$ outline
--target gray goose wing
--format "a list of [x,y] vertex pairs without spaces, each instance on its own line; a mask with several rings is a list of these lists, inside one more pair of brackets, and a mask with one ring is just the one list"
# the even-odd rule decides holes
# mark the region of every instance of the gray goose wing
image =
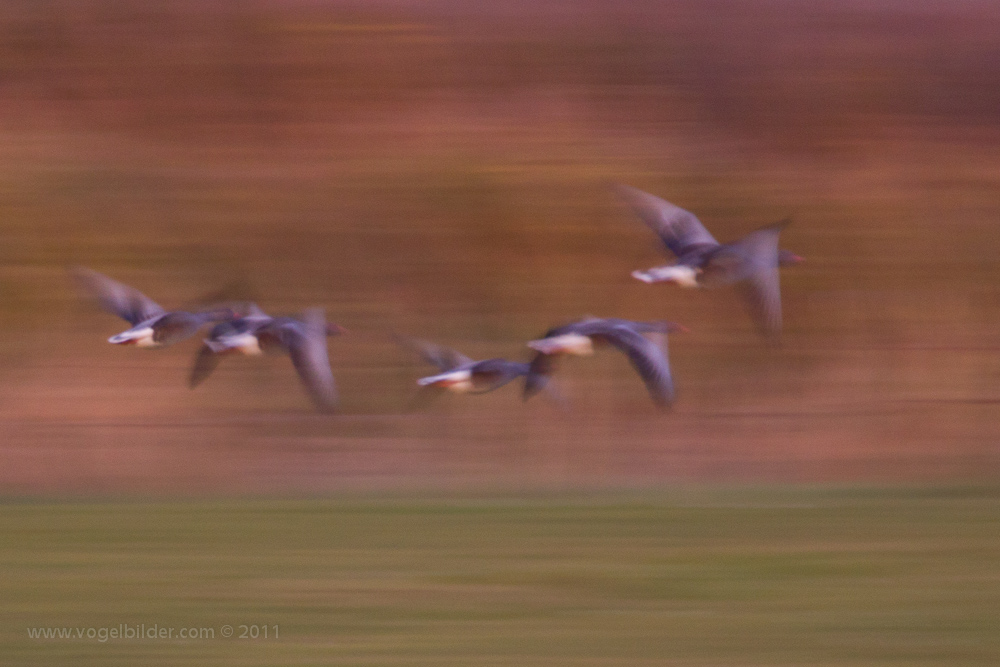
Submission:
[[467,365],[475,363],[472,359],[450,348],[420,339],[411,338],[394,334],[394,337],[400,345],[414,352],[429,364],[437,367],[440,371],[445,372]]
[[322,411],[331,411],[336,408],[338,400],[335,381],[331,369],[326,346],[326,325],[322,309],[310,309],[305,312],[303,321],[284,318],[262,327],[260,331],[266,330],[276,336],[287,350],[305,388],[315,404]]
[[526,401],[539,392],[546,388],[549,382],[551,374],[555,371],[556,358],[538,351],[529,364],[522,393],[522,398]]
[[774,268],[761,270],[753,274],[745,281],[739,285],[739,289],[754,322],[761,334],[772,339],[779,339],[782,328],[782,309],[778,269]]
[[720,245],[715,238],[711,235],[694,214],[658,197],[633,187],[620,184],[615,187],[619,194],[647,226],[658,234],[663,243],[673,254],[682,259],[693,254],[699,255],[706,250]]
[[604,334],[608,342],[626,354],[629,360],[644,382],[653,401],[661,408],[670,407],[674,398],[674,388],[666,352],[666,336],[662,335],[662,344],[658,344],[631,329],[624,326],[615,326]]
[[221,355],[213,351],[207,344],[203,344],[196,356],[189,379],[189,387],[193,389],[203,382],[214,370],[218,365]]
[[782,222],[752,232],[742,239],[725,247],[725,253],[738,258],[738,268],[732,275],[733,280],[741,280],[740,290],[756,325],[763,335],[773,338],[780,336],[782,325],[782,311],[779,274],[779,254],[778,243],[780,231],[789,223]]
[[142,322],[167,313],[162,307],[137,290],[112,279],[100,273],[84,267],[75,267],[70,271],[77,283],[88,293],[97,300],[103,309],[127,321],[134,326]]

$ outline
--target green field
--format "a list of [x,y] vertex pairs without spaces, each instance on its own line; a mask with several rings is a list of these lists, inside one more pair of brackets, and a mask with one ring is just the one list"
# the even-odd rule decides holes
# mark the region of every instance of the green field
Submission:
[[[710,490],[693,488],[651,493],[501,497],[346,497],[316,500],[7,503],[0,514],[3,619],[0,652],[6,664],[144,665],[149,664],[307,665],[989,665],[1000,664],[1000,494],[995,488],[893,489]],[[29,639],[28,627],[109,628],[123,625],[165,628],[213,628],[215,639]],[[240,635],[240,625],[278,626],[278,638],[222,638],[227,623]]]

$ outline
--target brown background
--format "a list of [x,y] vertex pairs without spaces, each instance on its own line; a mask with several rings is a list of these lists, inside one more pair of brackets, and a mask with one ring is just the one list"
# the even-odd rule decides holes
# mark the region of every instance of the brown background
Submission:
[[[998,260],[1000,205],[1000,39],[992,3],[754,2],[503,2],[219,3],[63,1],[3,3],[0,23],[0,492],[143,493],[311,492],[356,487],[611,485],[685,480],[754,481],[995,479],[998,468]],[[228,285],[277,314],[319,304],[351,334],[330,341],[331,360],[343,394],[343,415],[314,415],[287,359],[231,359],[195,392],[184,384],[197,339],[162,351],[122,350],[103,341],[126,327],[78,298],[64,270],[81,263],[138,287],[169,309]],[[679,321],[692,330],[669,341],[680,400],[671,414],[656,414],[624,358],[612,352],[566,364],[559,376],[569,411],[541,398],[523,406],[514,386],[483,397],[449,397],[423,412],[406,410],[422,366],[391,342],[391,329],[452,345],[475,357],[526,357],[525,340],[584,314]],[[786,336],[780,351],[761,345],[733,291],[702,293],[637,283],[628,273],[661,261],[654,238],[610,192],[612,182],[628,182],[689,208],[723,241],[792,214],[782,245],[808,260],[783,272]]]

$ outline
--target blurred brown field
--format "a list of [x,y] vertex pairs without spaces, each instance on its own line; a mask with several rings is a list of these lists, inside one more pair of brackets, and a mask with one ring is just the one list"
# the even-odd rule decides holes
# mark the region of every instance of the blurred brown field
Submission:
[[[285,492],[357,487],[619,485],[683,480],[762,481],[995,479],[1000,461],[998,380],[1000,116],[998,8],[991,3],[747,2],[411,3],[24,1],[0,7],[0,305],[0,490],[21,492]],[[194,392],[184,382],[197,342],[153,352],[116,348],[103,341],[125,326],[80,299],[65,274],[70,264],[84,264],[135,286],[170,308],[224,288],[282,314],[318,304],[351,332],[328,345],[344,408],[336,417],[313,414],[287,359],[231,359]],[[540,397],[524,406],[514,386],[483,397],[449,397],[422,411],[407,410],[423,367],[392,342],[391,331],[432,339],[477,357],[527,358],[525,341],[584,314],[678,321],[692,330],[669,340],[679,399],[671,414],[657,414],[624,358],[612,352],[565,364],[558,377],[570,409]],[[657,243],[607,186],[627,182],[691,209],[723,241],[791,215],[782,243],[808,261],[782,272],[786,336],[780,350],[761,344],[733,291],[698,293],[638,283],[628,273],[661,261]]]

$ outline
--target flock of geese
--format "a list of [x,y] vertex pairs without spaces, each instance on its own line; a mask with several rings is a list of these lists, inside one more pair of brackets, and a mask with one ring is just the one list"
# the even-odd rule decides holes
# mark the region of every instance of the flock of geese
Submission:
[[[231,303],[190,312],[180,310],[168,311],[137,290],[90,269],[79,267],[72,270],[76,280],[105,310],[129,322],[130,328],[107,339],[112,344],[151,348],[170,346],[212,325],[193,363],[189,383],[194,389],[210,375],[224,355],[257,355],[274,352],[288,354],[309,396],[320,411],[329,412],[337,407],[337,391],[327,352],[326,338],[346,332],[341,326],[327,322],[321,308],[309,308],[299,317],[271,317],[253,303]],[[666,348],[667,334],[687,330],[673,322],[642,322],[623,319],[590,317],[548,330],[541,338],[526,343],[535,353],[530,363],[516,362],[498,358],[477,361],[449,348],[418,339],[397,337],[398,341],[437,368],[438,373],[416,380],[422,392],[488,393],[524,376],[523,396],[525,400],[547,388],[559,356],[592,354],[597,347],[609,345],[624,353],[645,384],[654,404],[667,409],[675,398]],[[802,262],[801,258],[778,247],[779,234],[789,221],[783,221],[754,231],[735,241],[721,245],[693,214],[658,197],[629,186],[620,185],[615,188],[643,222],[656,233],[674,259],[671,264],[633,272],[632,277],[647,283],[672,282],[687,288],[711,288],[734,285],[741,291],[759,332],[772,342],[779,339],[782,321],[778,267]]]

